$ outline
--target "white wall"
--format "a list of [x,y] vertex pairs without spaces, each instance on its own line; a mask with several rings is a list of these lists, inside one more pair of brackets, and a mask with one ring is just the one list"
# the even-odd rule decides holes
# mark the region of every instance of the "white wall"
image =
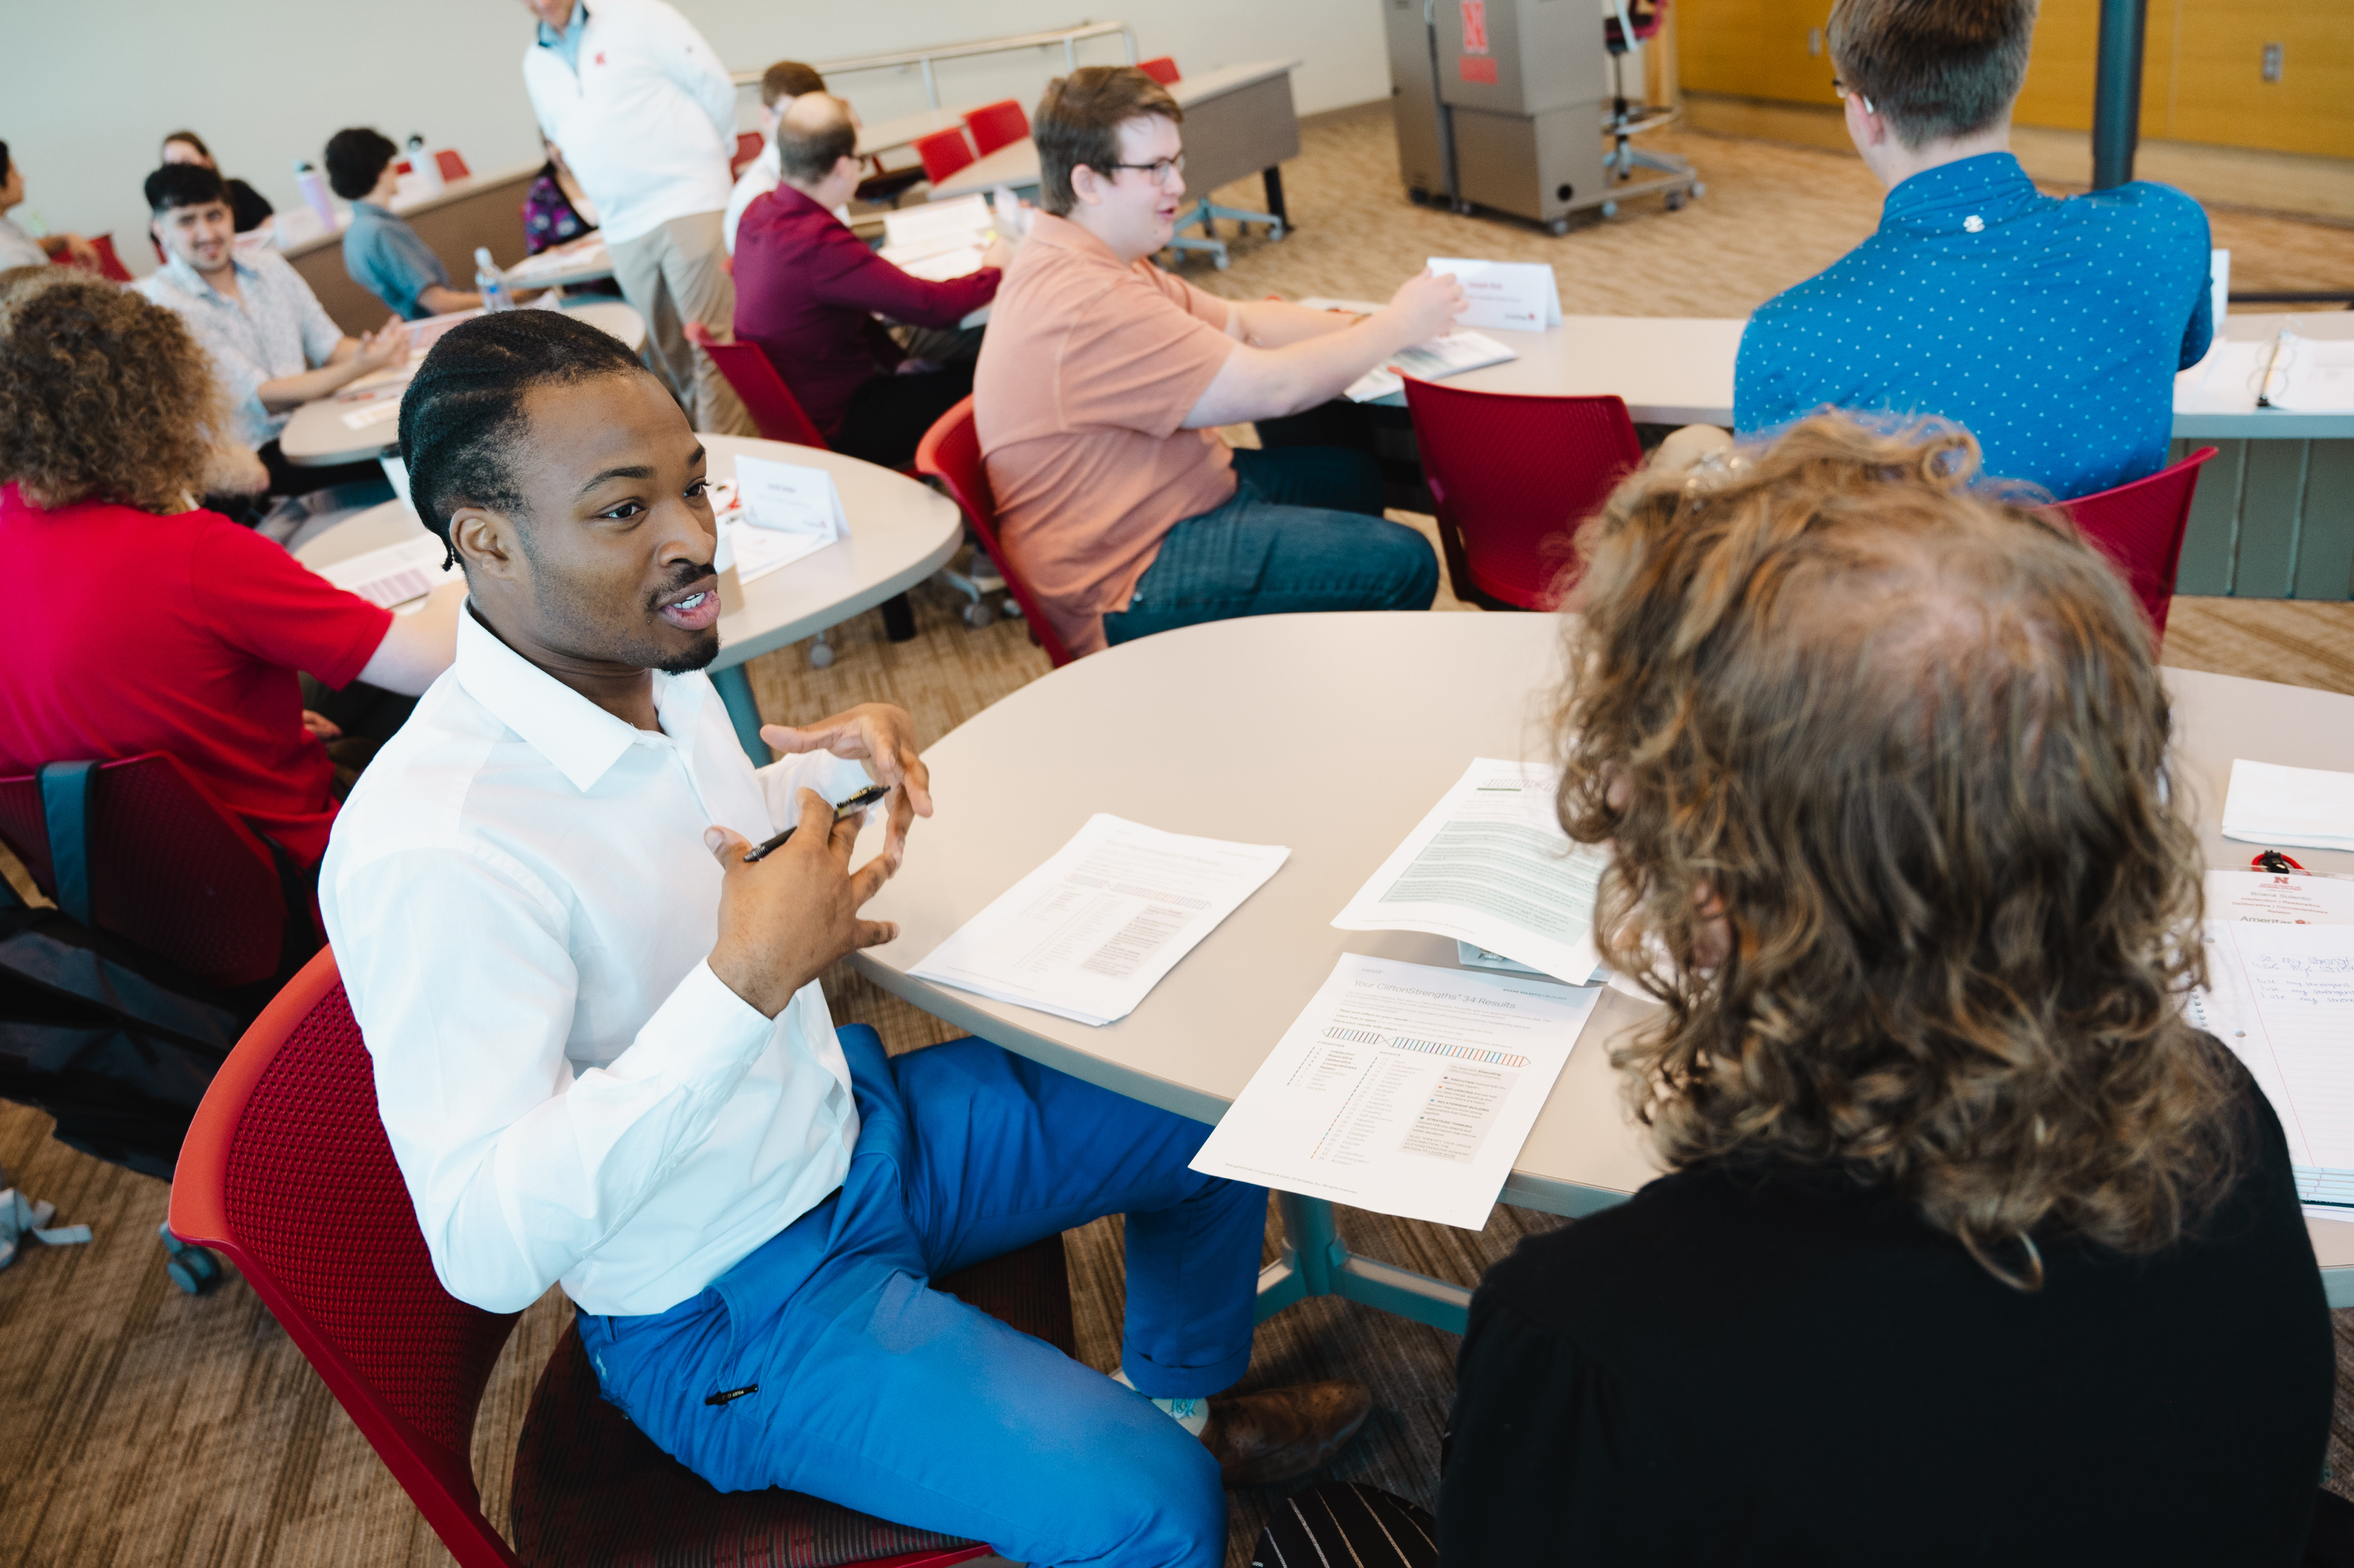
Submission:
[[[292,167],[297,157],[319,162],[326,138],[345,125],[373,125],[400,141],[414,132],[457,149],[482,173],[540,155],[517,61],[532,33],[528,14],[510,0],[11,0],[0,26],[0,133],[28,178],[27,207],[55,230],[114,233],[118,251],[136,272],[153,267],[140,182],[155,164],[160,136],[185,124],[206,137],[226,173],[247,179],[282,210],[299,205]],[[1170,53],[1189,74],[1250,58],[1300,58],[1294,87],[1303,114],[1388,96],[1378,0],[1129,0],[1129,9],[1094,13],[1134,26],[1143,58]],[[1084,16],[1075,0],[674,0],[733,70],[757,69],[777,58],[824,59],[1059,26]],[[942,102],[960,108],[1010,96],[1029,106],[1063,61],[1060,49],[953,62],[941,68]],[[920,79],[911,70],[848,74],[834,83],[871,121],[924,107]],[[1118,38],[1084,47],[1081,63],[1119,61]],[[742,94],[747,124],[758,99]]]

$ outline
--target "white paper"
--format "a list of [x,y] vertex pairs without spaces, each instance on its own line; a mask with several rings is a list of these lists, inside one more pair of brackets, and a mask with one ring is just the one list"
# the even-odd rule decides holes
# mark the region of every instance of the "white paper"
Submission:
[[1344,395],[1353,402],[1369,402],[1403,391],[1402,373],[1432,382],[1463,372],[1512,360],[1518,355],[1504,345],[1476,332],[1458,329],[1403,350],[1349,386]]
[[928,202],[888,211],[884,217],[886,250],[904,248],[912,252],[941,249],[943,243],[964,244],[970,236],[994,232],[994,217],[985,197],[978,194],[955,198]]
[[2210,869],[2205,874],[2205,911],[2210,919],[2249,920],[2296,925],[2354,925],[2354,881],[2307,874]]
[[423,597],[451,576],[440,569],[448,553],[444,543],[420,527],[419,536],[314,569],[328,581],[377,605],[389,608]]
[[846,516],[832,473],[825,469],[740,456],[735,465],[735,485],[746,521],[760,528],[820,535],[819,544],[830,543],[846,530]]
[[982,264],[983,251],[981,247],[968,244],[952,248],[923,258],[904,262],[895,261],[907,275],[925,281],[938,282],[966,276],[979,270]]
[[1331,922],[1339,929],[1410,929],[1469,942],[1571,983],[1585,982],[1601,962],[1593,934],[1595,897],[1607,856],[1600,850],[1574,844],[1561,830],[1553,807],[1558,771],[1550,765],[1483,758],[1476,759]]
[[1453,274],[1466,293],[1467,308],[1456,320],[1459,328],[1538,332],[1563,323],[1556,275],[1551,266],[1539,263],[1505,263],[1472,259],[1432,257],[1426,260],[1426,269],[1436,274]]
[[2337,925],[2297,925],[2247,920],[2208,920],[2203,932],[2210,986],[2187,1000],[2186,1014],[2239,1054],[2270,1101],[2286,1136],[2298,1194],[2305,1202],[2354,1209],[2354,928]]
[[2288,355],[2281,390],[2273,400],[2275,407],[2291,411],[2319,413],[2354,412],[2354,340],[2298,339],[2294,344],[2294,352]]
[[2220,830],[2225,838],[2274,846],[2354,849],[2354,774],[2234,759]]
[[349,429],[358,430],[397,420],[400,410],[401,398],[387,397],[361,406],[342,415],[341,421]]
[[1346,953],[1191,1161],[1191,1169],[1382,1213],[1477,1230],[1483,1227],[1532,1127],[1600,995],[1599,988],[1571,989],[1545,980],[1453,969]]
[[1098,812],[1056,853],[951,935],[909,972],[927,979],[1094,1025],[1126,1017],[1182,959],[1276,872],[1290,853],[1287,847],[1244,844],[1163,832]]
[[504,270],[509,282],[525,287],[537,286],[539,279],[610,267],[610,254],[602,236],[590,236],[528,257]]

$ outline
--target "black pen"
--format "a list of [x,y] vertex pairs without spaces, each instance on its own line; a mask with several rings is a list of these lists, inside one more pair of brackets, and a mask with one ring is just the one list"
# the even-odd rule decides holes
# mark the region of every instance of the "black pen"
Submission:
[[[889,793],[888,787],[871,784],[835,806],[833,820],[838,822],[883,800]],[[743,858],[746,863],[757,862],[785,843],[798,828],[796,823],[771,837],[748,853]]]

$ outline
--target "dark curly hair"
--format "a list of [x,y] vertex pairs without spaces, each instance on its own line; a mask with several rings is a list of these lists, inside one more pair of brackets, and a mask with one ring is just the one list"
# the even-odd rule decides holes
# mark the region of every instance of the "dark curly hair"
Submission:
[[460,558],[449,540],[454,510],[468,505],[512,513],[525,504],[511,473],[512,459],[528,431],[524,396],[536,386],[577,382],[608,375],[651,374],[620,341],[590,324],[554,310],[525,309],[487,313],[452,328],[436,342],[402,397],[398,424],[399,449],[408,474],[412,504],[426,526],[446,544],[445,567]]
[[371,128],[347,128],[331,136],[324,149],[324,166],[329,184],[334,194],[349,201],[366,197],[380,178],[386,167],[397,160],[400,153],[397,143]]
[[1616,846],[1596,910],[1607,953],[1666,1009],[1618,1057],[1631,1101],[1671,1167],[1712,1160],[1827,1163],[1906,1195],[1999,1278],[2040,1287],[2039,1229],[2142,1253],[2171,1244],[2229,1186],[2241,1131],[2229,1065],[2179,1014],[2179,994],[2201,978],[2201,878],[2195,838],[2168,798],[2168,700],[2155,670],[2148,627],[2115,571],[2059,516],[1975,493],[1976,443],[1950,425],[1890,432],[1822,414],[1726,471],[1637,474],[1582,531],[1563,703],[1560,818],[1573,839]]
[[73,276],[12,290],[0,299],[0,482],[16,482],[27,500],[48,509],[100,498],[160,514],[186,510],[207,471],[216,432],[227,428],[227,414],[208,360],[175,313],[97,278]]

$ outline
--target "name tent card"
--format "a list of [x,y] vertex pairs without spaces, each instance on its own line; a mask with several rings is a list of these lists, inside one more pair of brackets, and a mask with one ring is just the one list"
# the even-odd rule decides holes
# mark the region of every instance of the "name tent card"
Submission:
[[832,473],[826,469],[739,456],[736,463],[735,483],[746,521],[759,528],[818,536],[818,543],[830,543],[843,535],[847,526],[845,512]]
[[1503,263],[1473,259],[1430,257],[1426,263],[1431,272],[1454,275],[1464,291],[1469,304],[1455,324],[1459,328],[1538,332],[1564,322],[1555,274],[1550,266],[1539,263]]

